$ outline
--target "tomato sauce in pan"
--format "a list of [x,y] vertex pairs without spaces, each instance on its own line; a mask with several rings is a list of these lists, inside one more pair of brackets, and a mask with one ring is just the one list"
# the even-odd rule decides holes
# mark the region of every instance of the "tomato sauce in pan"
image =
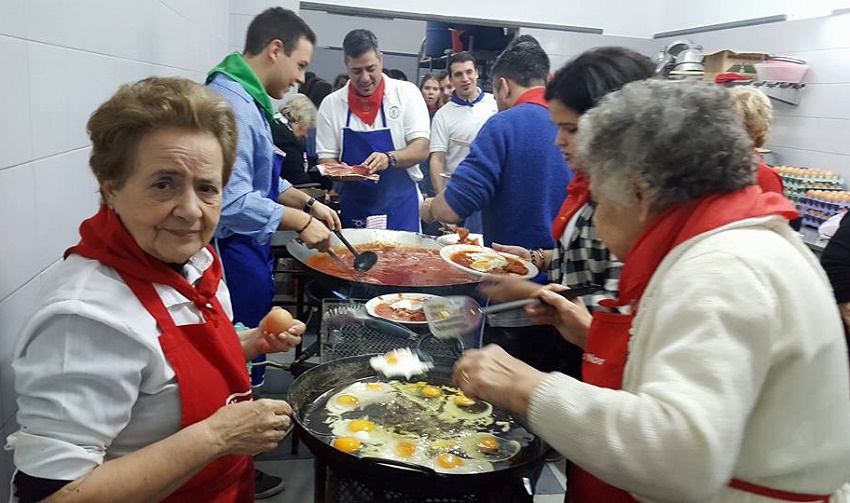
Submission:
[[457,269],[446,263],[439,255],[439,250],[408,246],[391,245],[379,243],[369,243],[355,246],[358,251],[374,251],[378,256],[378,261],[369,271],[358,273],[356,279],[353,267],[353,255],[345,248],[334,248],[334,252],[346,263],[345,267],[328,255],[321,253],[308,258],[306,262],[308,266],[327,274],[344,279],[377,284],[399,286],[439,286],[469,283],[478,281],[478,278]]

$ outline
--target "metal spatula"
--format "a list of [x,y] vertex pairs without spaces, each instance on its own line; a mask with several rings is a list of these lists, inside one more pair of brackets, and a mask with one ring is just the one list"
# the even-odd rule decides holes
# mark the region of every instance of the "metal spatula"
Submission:
[[[463,296],[450,296],[446,297],[429,298],[424,302],[423,307],[430,331],[435,337],[443,339],[463,336],[478,326],[485,315],[517,309],[540,302],[535,299],[526,299],[492,305],[482,308],[474,298]],[[592,294],[602,289],[599,285],[587,285],[572,288],[556,293],[570,299]]]

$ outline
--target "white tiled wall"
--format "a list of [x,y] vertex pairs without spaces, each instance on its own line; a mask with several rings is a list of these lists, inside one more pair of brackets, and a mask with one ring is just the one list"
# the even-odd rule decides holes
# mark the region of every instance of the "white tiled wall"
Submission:
[[591,48],[603,46],[623,46],[651,57],[655,50],[655,41],[644,38],[626,37],[568,32],[561,31],[523,28],[520,33],[534,36],[540,43],[549,56],[552,72],[554,72],[564,64],[574,57]]
[[[64,249],[76,242],[79,222],[95,211],[98,200],[95,181],[88,168],[89,143],[84,128],[90,113],[123,83],[152,75],[183,76],[202,81],[206,71],[229,51],[231,0],[4,0],[0,2],[0,64],[4,77],[0,83],[0,182],[0,235],[4,246],[0,247],[0,417],[3,437],[15,430],[14,415],[16,411],[10,363],[15,338],[39,294],[44,271],[59,259]],[[6,455],[0,456],[0,500],[8,499],[10,460]]]
[[[796,166],[807,166],[840,171],[846,181],[850,179],[850,105],[850,14],[845,14],[692,35],[688,37],[710,50],[726,48],[756,51],[793,56],[808,61],[810,68],[799,106],[794,106],[774,101],[774,120],[767,146],[777,154],[778,162]],[[665,44],[667,40],[658,40],[656,50]]]

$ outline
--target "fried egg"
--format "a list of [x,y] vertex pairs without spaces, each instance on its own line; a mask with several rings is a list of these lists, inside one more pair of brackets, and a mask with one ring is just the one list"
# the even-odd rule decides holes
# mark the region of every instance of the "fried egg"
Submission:
[[376,425],[371,421],[367,419],[340,419],[333,423],[331,427],[332,433],[338,437],[352,437],[364,444],[382,444],[387,442],[392,438],[392,434],[380,426]]
[[463,438],[460,443],[462,452],[471,458],[494,462],[506,461],[514,456],[520,451],[521,447],[520,443],[516,441],[504,439],[490,433],[476,433]]
[[382,458],[391,459],[424,466],[430,466],[429,460],[420,439],[411,437],[397,437],[384,444],[371,447],[368,450],[364,449],[364,454],[373,455]]
[[479,420],[485,418],[489,418],[492,423],[492,405],[485,401],[467,397],[461,393],[456,395],[448,397],[442,412],[442,417],[457,420]]
[[397,388],[402,392],[403,396],[428,409],[436,411],[441,407],[447,394],[442,387],[430,384],[424,381],[420,381],[415,383],[399,383]]
[[486,272],[495,269],[507,266],[508,262],[503,256],[493,251],[484,251],[482,252],[477,252],[469,253],[468,257],[471,261],[470,268],[482,272]]
[[408,348],[399,348],[388,353],[370,358],[370,366],[376,371],[388,377],[403,376],[408,379],[413,376],[423,374],[433,368],[433,363],[422,361],[419,356]]
[[331,443],[333,447],[341,451],[348,453],[353,454],[358,452],[362,446],[362,444],[357,438],[350,436],[342,436],[334,439]]
[[438,472],[445,473],[479,473],[493,471],[493,464],[485,460],[465,458],[448,452],[444,452],[431,459],[430,467]]
[[394,399],[395,392],[392,386],[386,383],[380,382],[364,382],[360,381],[352,384],[330,397],[326,405],[326,409],[332,413],[338,414],[362,408],[373,403],[388,403]]
[[412,312],[421,311],[423,310],[423,300],[418,298],[402,298],[402,299],[389,303],[390,306],[395,309],[400,309]]

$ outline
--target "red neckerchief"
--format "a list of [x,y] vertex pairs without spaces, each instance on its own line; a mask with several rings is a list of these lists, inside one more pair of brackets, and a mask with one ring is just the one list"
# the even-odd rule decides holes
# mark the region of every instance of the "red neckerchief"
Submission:
[[381,107],[384,95],[385,83],[386,79],[382,77],[381,81],[376,90],[371,96],[362,96],[357,93],[352,82],[348,86],[348,94],[349,108],[351,112],[367,125],[373,125]]
[[560,240],[565,230],[568,223],[578,210],[590,199],[589,180],[582,172],[575,172],[573,177],[567,187],[567,197],[564,201],[552,225],[552,234],[556,242]]
[[625,260],[619,281],[619,298],[616,304],[620,306],[633,305],[640,299],[652,276],[663,259],[671,250],[688,239],[734,222],[750,218],[778,215],[790,220],[798,217],[797,212],[792,205],[784,196],[774,193],[763,193],[759,187],[751,186],[735,192],[723,194],[712,194],[682,205],[675,206],[662,213],[638,238]]
[[102,203],[98,213],[84,221],[80,227],[81,240],[77,245],[66,250],[64,257],[74,253],[97,261],[114,268],[121,273],[136,277],[148,282],[169,285],[195,304],[208,321],[222,314],[208,307],[215,296],[222,276],[222,266],[216,254],[212,252],[213,264],[203,274],[197,287],[192,286],[185,278],[163,262],[144,252],[125,228],[116,213]]
[[548,102],[545,98],[545,87],[541,86],[530,89],[527,91],[517,99],[513,106],[516,106],[525,103],[530,103],[539,105],[547,109],[549,108]]

